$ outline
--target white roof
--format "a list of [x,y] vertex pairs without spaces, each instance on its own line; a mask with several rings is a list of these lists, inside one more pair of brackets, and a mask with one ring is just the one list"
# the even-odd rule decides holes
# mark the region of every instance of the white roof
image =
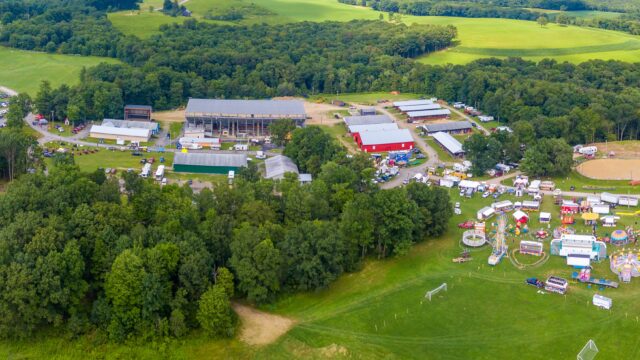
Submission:
[[385,115],[364,115],[360,116],[348,116],[343,118],[347,126],[360,125],[367,125],[383,123],[393,123],[393,120],[389,116]]
[[381,123],[377,124],[357,125],[349,126],[349,133],[357,133],[371,131],[378,131],[395,130],[399,129],[396,123]]
[[400,106],[398,107],[400,111],[404,112],[417,111],[432,110],[441,109],[442,107],[438,104],[422,104],[420,105],[414,105]]
[[449,115],[451,114],[450,110],[446,109],[439,109],[435,110],[431,110],[415,111],[410,111],[406,113],[410,118],[419,117],[436,116]]
[[537,201],[526,201],[526,200],[522,202],[522,205],[525,207],[536,207],[536,208],[540,206],[540,203]]
[[526,213],[520,210],[516,210],[513,214],[513,217],[518,220],[524,217],[528,219],[529,217]]
[[465,180],[461,180],[459,184],[458,183],[458,187],[463,188],[478,188],[480,185],[480,183],[476,181]]
[[583,267],[590,266],[590,256],[586,255],[587,256],[579,256],[579,254],[571,254],[567,255],[567,265],[572,266],[578,266]]
[[540,212],[539,217],[542,219],[550,219],[551,217],[551,213],[547,212]]
[[152,131],[159,129],[159,123],[150,121],[137,121],[116,119],[112,119],[104,118],[101,125],[105,126],[116,127],[133,128],[137,128],[148,129]]
[[450,153],[454,154],[463,153],[462,144],[448,133],[440,132],[435,133],[431,136],[439,143],[447,149]]
[[217,116],[248,116],[252,115],[258,118],[265,115],[270,116],[280,116],[304,118],[306,117],[303,101],[297,100],[237,100],[215,99],[189,99],[185,112],[188,116],[191,114],[203,114]]
[[434,103],[432,102],[434,101],[423,99],[421,100],[416,100],[398,101],[393,103],[394,107],[408,106],[425,105]]
[[479,212],[476,213],[484,215],[486,215],[484,216],[495,213],[495,210],[491,207],[487,207],[489,206],[485,207],[484,207],[477,211]]
[[514,206],[512,202],[508,200],[503,200],[505,201],[496,202],[491,205],[494,209],[498,208]]
[[180,144],[219,144],[221,139],[217,138],[196,138],[186,137],[182,137],[178,140]]
[[363,145],[391,144],[395,143],[399,143],[414,142],[413,138],[409,129],[396,129],[398,130],[379,131],[363,132],[359,134],[361,141]]
[[134,128],[122,128],[106,126],[98,125],[92,125],[90,133],[100,134],[104,134],[120,136],[130,136],[150,138],[150,129]]
[[288,157],[281,155],[276,156],[272,157],[265,160],[265,167],[266,171],[265,178],[270,179],[282,179],[287,172],[299,173],[298,168],[294,162]]

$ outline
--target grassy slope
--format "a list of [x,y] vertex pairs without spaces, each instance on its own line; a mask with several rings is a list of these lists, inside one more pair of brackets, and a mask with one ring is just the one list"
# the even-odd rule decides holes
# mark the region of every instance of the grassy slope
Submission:
[[35,95],[42,80],[47,80],[51,82],[52,86],[56,87],[62,84],[75,84],[79,80],[78,76],[82,67],[91,67],[103,62],[115,63],[117,60],[108,58],[76,56],[70,55],[58,55],[43,53],[24,51],[0,47],[0,85],[6,86],[20,92],[27,92],[31,95]]

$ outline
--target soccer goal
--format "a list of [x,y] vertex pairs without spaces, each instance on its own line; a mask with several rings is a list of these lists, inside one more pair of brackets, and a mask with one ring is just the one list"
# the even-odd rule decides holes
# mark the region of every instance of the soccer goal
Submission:
[[577,356],[577,360],[593,360],[596,356],[599,350],[598,349],[594,341],[590,339],[578,354]]
[[433,295],[434,295],[441,291],[447,291],[447,285],[448,284],[444,283],[434,289],[429,291],[425,294],[425,298],[428,298],[430,302],[431,300]]

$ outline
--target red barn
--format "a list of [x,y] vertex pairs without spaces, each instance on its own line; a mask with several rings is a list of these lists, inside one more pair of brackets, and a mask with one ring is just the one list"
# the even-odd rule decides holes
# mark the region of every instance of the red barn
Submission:
[[354,135],[354,138],[360,149],[366,152],[379,152],[405,150],[410,150],[414,148],[414,141],[409,129],[399,129],[396,130],[361,132]]

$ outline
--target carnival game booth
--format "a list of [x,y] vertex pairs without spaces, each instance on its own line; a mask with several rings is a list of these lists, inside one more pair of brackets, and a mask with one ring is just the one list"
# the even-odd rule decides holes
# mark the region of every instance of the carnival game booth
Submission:
[[579,204],[576,203],[570,200],[563,200],[561,206],[561,213],[564,214],[575,214],[579,212]]
[[522,210],[525,211],[538,211],[540,208],[540,202],[538,201],[526,201],[526,200],[522,202]]
[[513,206],[514,206],[512,202],[508,200],[497,202],[496,202],[491,205],[492,208],[497,212],[507,212],[513,210]]
[[528,215],[524,212],[520,210],[516,210],[513,214],[514,220],[518,223],[522,224],[526,224],[527,223],[529,219]]
[[617,225],[617,221],[620,220],[620,217],[612,215],[607,215],[600,218],[600,219],[602,222],[602,226],[607,227],[614,227]]
[[550,250],[550,254],[560,256],[567,258],[567,265],[579,267],[583,267],[590,266],[590,261],[598,261],[606,258],[607,254],[607,248],[605,243],[601,241],[597,241],[596,237],[591,235],[583,235],[569,234],[565,233],[558,239],[551,240]]
[[599,219],[599,215],[595,213],[587,212],[588,213],[583,213],[581,216],[582,220],[584,220],[586,226],[587,225],[593,225],[597,224],[597,220]]
[[611,233],[610,240],[612,245],[622,246],[628,244],[629,240],[629,238],[628,233],[624,230],[615,230],[615,231]]
[[495,214],[497,212],[491,207],[484,207],[477,211],[477,219],[481,221],[485,220],[489,218]]
[[553,276],[550,276],[545,283],[544,289],[548,291],[553,292],[555,292],[560,294],[564,294],[567,292],[568,288],[568,281],[565,279]]
[[540,212],[539,217],[539,222],[542,223],[550,223],[551,221],[551,213],[547,212]]
[[591,206],[591,212],[592,212],[596,214],[605,215],[610,213],[610,206],[607,204],[595,204]]
[[523,254],[538,256],[542,256],[544,247],[544,245],[542,242],[522,240],[520,243],[519,251],[522,255]]

